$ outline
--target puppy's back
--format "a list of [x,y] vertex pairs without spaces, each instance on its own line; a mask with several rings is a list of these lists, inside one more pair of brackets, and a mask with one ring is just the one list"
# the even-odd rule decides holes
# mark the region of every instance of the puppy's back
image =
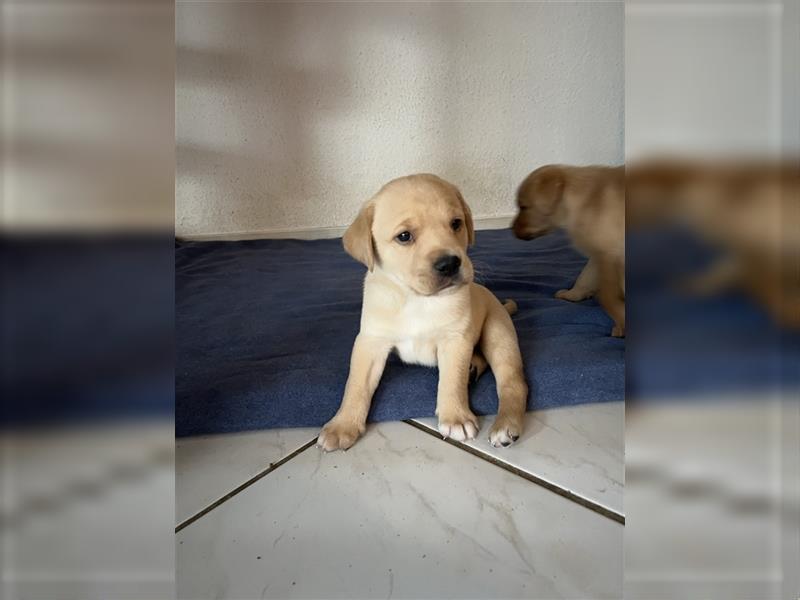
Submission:
[[563,181],[563,207],[566,217],[565,228],[577,247],[590,254],[600,252],[616,255],[624,255],[625,213],[625,166],[568,166],[560,165],[548,170],[548,177],[560,176]]

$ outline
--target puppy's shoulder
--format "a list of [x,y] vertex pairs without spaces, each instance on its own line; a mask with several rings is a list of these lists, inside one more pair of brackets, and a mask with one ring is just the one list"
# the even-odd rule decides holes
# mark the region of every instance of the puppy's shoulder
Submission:
[[482,285],[473,282],[470,285],[470,297],[473,306],[479,306],[485,309],[490,308],[493,304],[502,305],[499,299],[488,289]]
[[397,313],[402,309],[405,303],[405,296],[399,286],[390,280],[384,275],[373,272],[369,272],[365,277],[363,287],[364,285],[363,301],[362,312],[379,312],[383,314]]

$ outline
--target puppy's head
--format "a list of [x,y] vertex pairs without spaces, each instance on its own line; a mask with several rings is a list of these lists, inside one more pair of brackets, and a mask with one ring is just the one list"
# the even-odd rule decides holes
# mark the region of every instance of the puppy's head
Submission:
[[457,288],[472,281],[474,272],[466,251],[467,247],[474,242],[474,227],[470,210],[456,187],[434,175],[420,174],[400,178],[387,183],[362,209],[343,237],[344,247],[349,254],[372,270],[377,266],[393,279],[418,294],[429,296]]
[[561,207],[565,183],[565,175],[562,169],[557,165],[548,165],[533,171],[521,184],[517,193],[518,214],[512,225],[515,236],[521,239],[529,240],[551,232],[558,226],[558,214]]

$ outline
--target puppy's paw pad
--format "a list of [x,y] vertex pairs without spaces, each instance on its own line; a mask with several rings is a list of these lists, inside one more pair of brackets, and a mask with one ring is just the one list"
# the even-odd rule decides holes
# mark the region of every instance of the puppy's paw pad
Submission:
[[361,434],[361,432],[357,426],[349,423],[338,423],[333,420],[324,426],[317,440],[317,446],[328,452],[338,450],[346,450],[352,446]]
[[443,438],[450,438],[457,441],[462,441],[474,439],[477,435],[479,430],[476,419],[473,414],[472,418],[440,420],[439,422],[438,429]]
[[509,446],[518,440],[522,431],[522,427],[505,419],[498,419],[492,427],[490,432],[489,439],[490,444],[494,447],[505,447]]

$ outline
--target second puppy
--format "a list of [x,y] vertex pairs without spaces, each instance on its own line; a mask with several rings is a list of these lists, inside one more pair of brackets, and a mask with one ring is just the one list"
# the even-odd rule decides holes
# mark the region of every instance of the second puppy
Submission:
[[575,302],[597,295],[598,300],[614,322],[612,336],[625,337],[625,167],[546,165],[532,172],[520,185],[517,195],[519,212],[513,224],[513,231],[518,238],[529,240],[560,228],[567,231],[575,248],[590,259],[571,288],[558,291],[555,297]]
[[436,407],[441,435],[458,440],[475,438],[479,429],[477,419],[470,409],[468,399],[469,374],[485,368],[487,360],[496,378],[500,409],[488,437],[493,446],[508,446],[521,436],[528,393],[517,336],[509,313],[514,310],[511,301],[504,307],[488,289],[473,282],[473,268],[466,251],[475,238],[471,212],[456,187],[434,175],[420,174],[392,180],[365,204],[343,238],[345,250],[368,268],[364,283],[361,326],[353,347],[349,374],[341,406],[319,435],[318,445],[327,451],[350,448],[364,431],[371,400],[381,378],[388,355],[394,350],[404,362],[439,367],[439,379]]

